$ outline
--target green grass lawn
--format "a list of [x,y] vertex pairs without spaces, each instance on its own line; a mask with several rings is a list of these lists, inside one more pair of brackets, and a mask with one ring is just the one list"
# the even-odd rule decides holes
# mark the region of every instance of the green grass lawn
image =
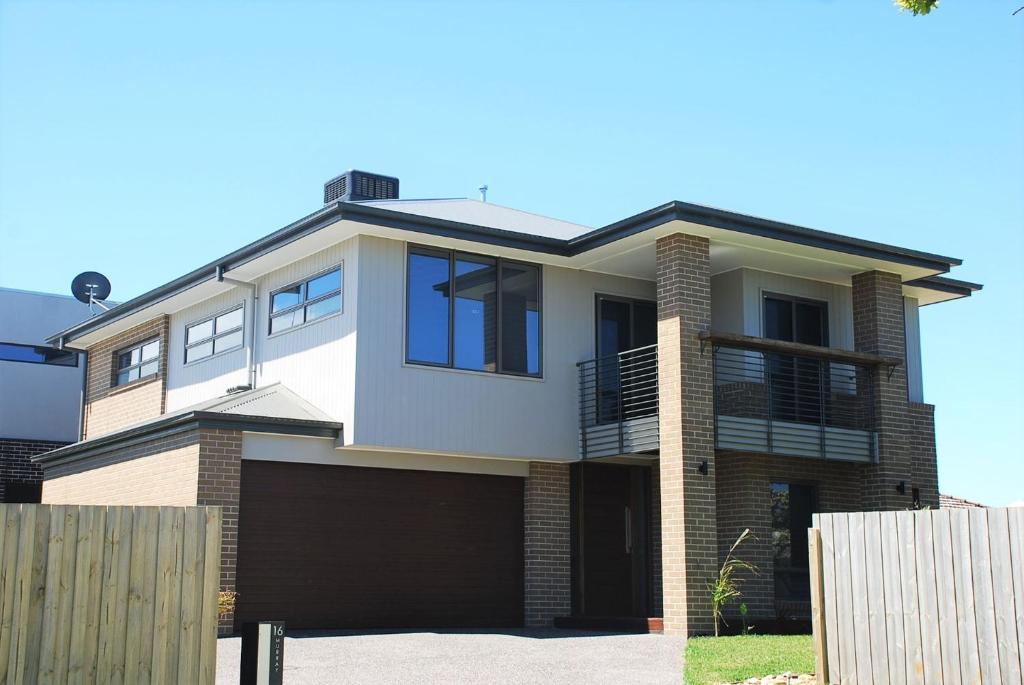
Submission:
[[811,635],[749,635],[751,636],[709,637],[692,638],[687,641],[685,663],[685,685],[710,685],[736,682],[752,677],[759,677],[787,672],[798,673],[814,673],[814,650]]

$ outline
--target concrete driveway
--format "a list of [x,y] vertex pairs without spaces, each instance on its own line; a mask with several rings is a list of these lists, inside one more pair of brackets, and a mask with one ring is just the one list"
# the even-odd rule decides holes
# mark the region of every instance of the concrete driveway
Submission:
[[[581,684],[681,684],[685,639],[658,635],[631,635],[555,630],[512,631],[328,633],[302,632],[285,638],[285,685],[340,683],[355,685],[367,684],[444,683],[503,685],[542,683],[546,685]],[[237,685],[241,638],[223,638],[218,641],[217,683]]]

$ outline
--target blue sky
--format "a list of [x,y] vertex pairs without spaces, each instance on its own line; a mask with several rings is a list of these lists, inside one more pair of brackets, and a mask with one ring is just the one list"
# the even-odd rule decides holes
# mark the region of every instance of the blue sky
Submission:
[[114,281],[113,299],[128,299],[318,208],[322,181],[352,166],[397,175],[405,197],[470,196],[485,182],[495,202],[599,226],[675,198],[965,258],[955,276],[985,283],[985,290],[969,300],[928,307],[922,311],[926,400],[937,404],[940,480],[943,491],[995,505],[1024,499],[1024,277],[1024,14],[1010,16],[1020,2],[947,0],[927,18],[901,13],[887,0],[831,2],[511,3],[108,3],[0,2],[0,285],[66,293],[71,276],[84,269],[101,270]]

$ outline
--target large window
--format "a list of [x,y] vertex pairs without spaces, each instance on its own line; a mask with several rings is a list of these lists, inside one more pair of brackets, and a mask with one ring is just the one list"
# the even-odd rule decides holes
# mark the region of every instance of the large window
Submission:
[[243,306],[240,304],[230,310],[195,323],[186,327],[185,350],[185,364],[243,347],[244,323]]
[[[771,399],[773,415],[777,419],[807,423],[821,423],[823,411],[827,411],[826,401],[829,391],[830,374],[822,375],[820,364],[817,360],[773,353],[765,360],[771,379]],[[764,338],[817,346],[828,346],[828,326],[827,303],[782,295],[766,294],[764,298]]]
[[11,361],[73,367],[78,366],[78,354],[72,351],[62,350],[50,347],[13,343],[0,343],[0,361]]
[[407,362],[463,369],[521,375],[539,376],[541,372],[540,270],[538,266],[477,255],[424,248],[411,248],[408,255],[407,330]]
[[340,312],[342,305],[342,267],[338,266],[328,271],[278,290],[271,294],[271,313],[269,331],[272,334],[302,325]]
[[115,385],[123,385],[145,377],[155,375],[159,369],[160,339],[152,339],[131,348],[117,352]]

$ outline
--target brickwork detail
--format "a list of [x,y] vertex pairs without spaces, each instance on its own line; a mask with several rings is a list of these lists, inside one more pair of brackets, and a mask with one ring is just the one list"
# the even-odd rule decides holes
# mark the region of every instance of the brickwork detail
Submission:
[[196,504],[199,457],[199,436],[197,431],[188,431],[119,449],[69,464],[47,468],[44,477],[42,502],[52,504],[79,504],[141,506],[192,506]]
[[656,466],[650,469],[650,512],[651,518],[650,535],[651,597],[651,617],[663,617],[662,543],[660,468]]
[[911,402],[908,406],[908,448],[910,452],[912,481],[913,487],[918,489],[920,506],[939,507],[939,492],[937,468],[937,457],[935,437],[934,405]]
[[[745,528],[750,528],[754,536],[741,549],[740,558],[758,566],[759,574],[740,573],[736,576],[742,584],[743,602],[747,604],[751,618],[777,618],[779,613],[775,605],[770,484],[774,482],[812,485],[816,490],[818,510],[822,512],[855,511],[864,509],[863,478],[869,466],[864,464],[770,455],[720,453],[717,458],[716,496],[719,559],[723,559],[729,548]],[[725,616],[738,617],[738,605],[731,607]]]
[[[710,330],[710,263],[708,238],[677,234],[658,239],[656,251],[659,363],[659,398],[662,597],[665,632],[686,635],[712,632],[713,624],[707,586],[716,574],[717,556],[712,355],[700,349],[699,332]],[[705,461],[707,465],[706,475],[698,470]]]
[[68,443],[61,442],[43,441],[35,440],[0,439],[0,502],[6,502],[6,483],[33,484],[42,482],[42,470],[31,461],[31,457],[56,449]]
[[[197,504],[201,506],[222,506],[221,591],[234,591],[236,587],[236,573],[242,444],[242,433],[233,429],[200,429],[200,439]],[[219,633],[228,635],[233,629],[233,614],[221,619]]]
[[[160,415],[165,412],[165,380],[167,372],[169,337],[169,317],[162,316],[104,340],[88,349],[88,361],[84,434],[86,438],[93,438]],[[161,339],[159,370],[156,376],[148,379],[142,379],[124,386],[114,386],[114,377],[117,352],[154,337]]]
[[[912,505],[910,485],[912,481],[911,462],[908,446],[908,391],[905,363],[893,368],[891,375],[883,368],[876,374],[874,414],[878,431],[878,464],[867,470],[865,484],[865,506],[871,510],[888,510],[905,509]],[[895,274],[871,270],[852,277],[855,350],[906,360],[905,329],[901,277]],[[903,496],[896,491],[896,485],[901,481],[907,482],[907,492]]]
[[551,626],[554,618],[569,615],[571,610],[570,499],[570,470],[568,464],[532,462],[525,485],[524,518],[524,579],[525,625],[529,627]]

